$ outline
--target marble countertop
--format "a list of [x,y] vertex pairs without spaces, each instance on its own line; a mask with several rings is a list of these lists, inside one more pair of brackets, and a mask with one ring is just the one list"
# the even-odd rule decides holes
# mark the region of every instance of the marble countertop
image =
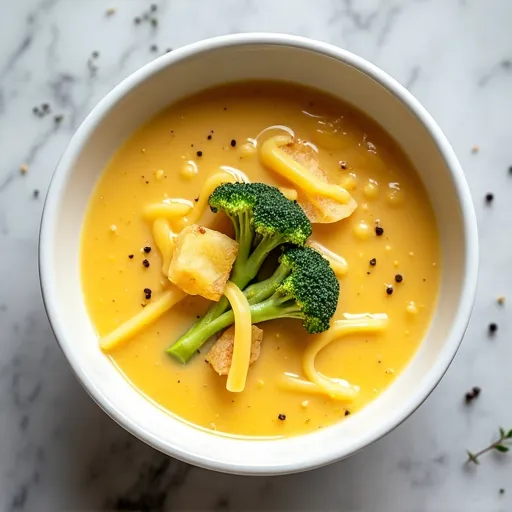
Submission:
[[[512,429],[512,353],[510,313],[512,306],[512,241],[508,220],[512,215],[512,126],[512,3],[508,0],[249,0],[156,0],[158,26],[133,21],[150,7],[150,0],[17,0],[0,4],[0,511],[123,510],[342,510],[347,512],[512,511],[512,455],[487,454],[479,467],[465,467],[466,449],[476,450],[492,441],[500,425]],[[128,74],[165,51],[213,35],[248,31],[284,31],[327,41],[356,52],[385,69],[408,87],[434,116],[451,141],[469,178],[480,226],[481,264],[478,293],[471,323],[460,352],[442,382],[420,409],[391,434],[348,460],[305,474],[271,478],[234,477],[201,470],[168,458],[139,442],[109,419],[82,390],[57,347],[41,302],[37,270],[37,239],[43,199],[55,165],[73,132],[99,99]],[[464,394],[475,385],[483,388],[480,397],[469,406],[464,404]],[[51,113],[38,117],[32,108],[48,102]],[[499,330],[492,339],[487,334],[489,322],[498,322]],[[511,299],[500,307],[495,301],[500,294]],[[491,206],[484,203],[487,191],[495,194]],[[21,164],[29,166],[26,174],[19,173]],[[117,9],[108,17],[107,8]]]

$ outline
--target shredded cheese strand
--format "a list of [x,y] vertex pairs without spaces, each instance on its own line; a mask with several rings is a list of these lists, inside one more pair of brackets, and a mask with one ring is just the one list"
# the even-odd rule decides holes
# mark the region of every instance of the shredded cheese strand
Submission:
[[348,270],[348,264],[346,260],[340,255],[332,251],[326,247],[319,243],[314,241],[308,241],[307,245],[321,253],[329,262],[331,267],[336,275],[336,276],[341,277],[347,274]]
[[[282,388],[297,392],[303,392],[313,394],[318,394],[325,395],[325,390],[316,384],[308,380],[301,379],[297,374],[285,373],[282,377],[280,384]],[[332,380],[347,388],[347,391],[357,393],[360,389],[356,386],[351,386],[346,380],[333,378]]]
[[199,200],[188,217],[183,218],[183,227],[197,223],[197,222],[207,208],[209,197],[217,187],[224,183],[231,183],[243,181],[242,176],[246,176],[240,171],[236,171],[240,174],[237,174],[235,169],[224,166],[222,171],[211,176],[204,184],[199,195]]
[[227,380],[226,389],[231,392],[241,392],[244,390],[250,363],[251,346],[252,338],[252,329],[251,316],[247,299],[241,290],[232,282],[228,281],[225,286],[224,293],[230,304],[234,314],[234,319],[235,331],[232,361]]
[[279,191],[288,199],[292,201],[298,200],[297,199],[298,195],[296,190],[292,188],[282,187],[278,187]]
[[188,200],[180,198],[168,198],[159,203],[148,204],[143,211],[143,217],[148,221],[154,221],[158,218],[163,217],[173,224],[179,231],[188,225],[196,223],[206,209],[210,195],[219,185],[229,182],[249,182],[247,176],[242,172],[237,169],[227,166],[222,166],[221,171],[210,176],[203,186],[199,196],[199,201],[195,204]]
[[154,322],[163,314],[183,299],[187,294],[174,285],[172,288],[162,294],[158,299],[154,300],[132,318],[121,325],[113,331],[100,339],[100,348],[107,353],[138,333],[148,325]]
[[315,363],[316,356],[331,342],[341,337],[354,332],[371,332],[384,330],[388,322],[387,314],[344,314],[345,319],[334,322],[330,329],[324,333],[315,337],[307,347],[303,357],[303,369],[309,381],[303,380],[296,375],[287,373],[283,376],[281,386],[296,391],[326,394],[332,398],[337,400],[350,401],[354,399],[359,391],[359,387],[351,384],[343,379],[331,378],[316,370]]
[[176,242],[177,234],[173,233],[170,227],[169,221],[163,218],[157,218],[153,223],[153,237],[158,250],[160,252],[162,259],[162,273],[167,277]]
[[351,198],[350,194],[346,190],[339,186],[327,183],[312,175],[308,170],[289,155],[283,151],[280,147],[288,144],[292,141],[291,137],[285,136],[277,136],[266,140],[260,147],[260,156],[263,163],[311,195],[319,195],[323,197],[331,199],[342,204],[347,204]]
[[345,319],[334,322],[330,329],[324,333],[316,337],[313,341],[308,344],[303,357],[303,370],[309,380],[321,388],[332,398],[340,400],[352,400],[358,392],[354,387],[341,384],[339,380],[330,378],[317,371],[315,365],[315,360],[318,353],[334,340],[351,333],[358,332],[366,332],[381,331],[386,327],[388,318],[386,314],[375,314],[349,315],[345,314]]
[[172,222],[188,214],[193,209],[193,205],[191,202],[184,199],[165,199],[164,201],[147,205],[143,211],[143,217],[148,221],[153,221],[158,218],[162,217]]

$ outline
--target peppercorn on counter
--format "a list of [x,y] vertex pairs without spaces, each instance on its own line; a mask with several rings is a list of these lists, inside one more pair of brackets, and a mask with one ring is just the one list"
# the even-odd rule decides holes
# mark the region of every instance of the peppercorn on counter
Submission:
[[155,405],[198,427],[229,435],[268,437],[298,435],[342,421],[379,396],[411,360],[428,328],[436,304],[440,273],[440,252],[435,218],[425,191],[412,166],[395,142],[373,121],[344,103],[315,91],[285,83],[249,82],[213,88],[169,107],[135,132],[116,153],[101,177],[92,196],[83,227],[81,265],[84,298],[102,350],[133,385]]

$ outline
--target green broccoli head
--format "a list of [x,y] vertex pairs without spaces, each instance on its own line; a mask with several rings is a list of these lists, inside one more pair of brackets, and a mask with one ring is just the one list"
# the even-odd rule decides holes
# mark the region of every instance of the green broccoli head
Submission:
[[224,183],[217,187],[210,196],[209,203],[212,211],[215,213],[220,209],[230,216],[235,216],[241,213],[252,211],[256,203],[256,194],[253,192],[254,184],[248,183]]
[[239,253],[233,270],[232,281],[239,286],[243,288],[255,277],[261,265],[269,253],[279,245],[287,243],[302,246],[311,234],[312,228],[310,222],[298,203],[288,200],[277,188],[261,183],[225,183],[215,189],[208,200],[213,212],[224,211],[231,219],[234,226],[236,238],[239,244]]
[[297,305],[299,312],[299,317],[303,319],[303,325],[310,334],[323,332],[329,328],[331,319],[336,311],[340,288],[338,280],[326,259],[316,251],[308,247],[292,247],[285,250],[279,260],[281,265],[290,268],[291,272],[277,288],[276,293],[287,301],[283,303],[284,307]]
[[282,243],[291,243],[297,245],[303,245],[311,234],[312,227],[302,208],[296,202],[288,200],[277,188],[263,183],[225,183],[215,189],[208,200],[213,213],[222,210],[231,218],[235,218],[245,214],[249,214],[251,224],[255,233],[262,237],[279,238],[278,246]]

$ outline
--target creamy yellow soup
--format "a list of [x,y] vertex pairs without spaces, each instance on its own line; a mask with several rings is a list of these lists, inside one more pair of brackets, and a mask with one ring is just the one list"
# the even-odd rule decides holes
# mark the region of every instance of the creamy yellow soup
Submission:
[[[440,272],[440,253],[436,223],[429,199],[413,167],[393,139],[374,122],[346,104],[315,91],[283,83],[248,82],[212,89],[174,104],[138,129],[114,155],[101,177],[91,197],[82,233],[81,266],[84,299],[99,336],[104,336],[136,314],[170,285],[161,270],[162,260],[153,240],[151,227],[140,214],[147,205],[171,197],[195,201],[206,179],[225,165],[241,170],[252,181],[293,189],[294,185],[263,166],[251,141],[284,132],[279,128],[263,131],[278,124],[318,148],[320,162],[332,182],[344,186],[359,204],[351,217],[332,224],[313,224],[313,239],[346,259],[349,271],[340,280],[340,297],[334,320],[342,319],[345,313],[387,313],[390,322],[382,332],[350,335],[330,343],[317,357],[317,369],[327,376],[343,379],[360,388],[353,401],[339,401],[322,394],[286,389],[282,384],[285,372],[303,377],[302,360],[305,348],[312,339],[297,319],[275,320],[258,325],[264,332],[260,358],[249,369],[245,391],[233,394],[226,390],[226,377],[217,375],[206,361],[207,345],[186,365],[179,364],[165,352],[208,307],[208,300],[189,296],[147,328],[106,355],[139,391],[158,406],[189,423],[221,433],[249,436],[286,436],[309,432],[341,421],[379,396],[396,378],[412,358],[426,332],[436,304]],[[198,223],[233,235],[230,221],[223,215],[206,211]],[[152,289],[152,297],[147,300],[144,288]],[[377,237],[376,225],[385,231]]]

